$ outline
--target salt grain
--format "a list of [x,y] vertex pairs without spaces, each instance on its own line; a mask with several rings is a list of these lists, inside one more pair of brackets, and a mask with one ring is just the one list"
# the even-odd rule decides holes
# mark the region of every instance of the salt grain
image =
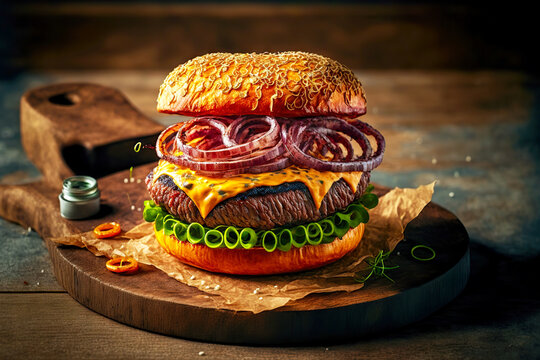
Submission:
[[454,177],[456,178],[460,177],[460,175],[459,171],[455,171],[454,173]]
[[455,194],[454,192],[449,192],[448,196],[452,198],[456,195]]
[[471,156],[467,155],[465,159],[466,162],[471,162],[472,159]]

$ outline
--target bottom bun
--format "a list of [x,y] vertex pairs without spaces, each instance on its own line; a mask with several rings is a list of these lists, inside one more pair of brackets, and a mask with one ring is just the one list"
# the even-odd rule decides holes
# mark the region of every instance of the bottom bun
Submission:
[[262,248],[242,249],[210,248],[205,245],[192,244],[187,241],[178,241],[174,235],[165,235],[163,231],[155,231],[158,242],[168,253],[179,259],[184,263],[209,271],[223,273],[241,275],[268,275],[295,272],[317,268],[338,260],[357,247],[363,236],[365,224],[361,224],[355,228],[348,231],[341,239],[337,239],[330,243],[318,245],[307,245],[300,248],[293,247],[290,251],[285,252],[278,250],[268,252]]

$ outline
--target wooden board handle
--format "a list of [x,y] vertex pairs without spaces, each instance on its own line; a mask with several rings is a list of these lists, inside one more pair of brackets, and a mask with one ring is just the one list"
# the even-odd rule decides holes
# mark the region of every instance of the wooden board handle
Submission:
[[116,89],[94,84],[73,83],[71,84],[56,84],[30,90],[21,98],[21,134],[23,147],[28,157],[42,173],[45,182],[56,188],[61,186],[62,180],[75,174],[88,175],[98,178],[117,171],[157,160],[155,152],[149,150],[133,151],[134,145],[140,141],[144,144],[155,144],[158,134],[163,130],[163,126],[148,118],[139,111]]

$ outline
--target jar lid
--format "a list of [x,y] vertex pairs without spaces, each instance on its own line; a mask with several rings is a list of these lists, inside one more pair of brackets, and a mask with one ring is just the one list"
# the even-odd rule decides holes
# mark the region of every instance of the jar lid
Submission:
[[63,187],[62,192],[63,196],[66,200],[73,201],[83,201],[91,199],[99,196],[99,192],[96,179],[92,178],[94,177],[79,175],[81,176],[74,176],[67,178],[63,181]]

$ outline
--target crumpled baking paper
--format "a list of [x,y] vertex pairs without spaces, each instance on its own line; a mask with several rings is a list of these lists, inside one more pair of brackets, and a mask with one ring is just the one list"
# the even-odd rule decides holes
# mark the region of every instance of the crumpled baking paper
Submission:
[[96,239],[92,231],[85,233],[50,239],[59,244],[85,247],[97,256],[115,257],[128,256],[143,264],[152,265],[178,281],[196,288],[209,295],[214,307],[237,311],[248,311],[256,313],[281,307],[293,300],[301,299],[310,294],[343,291],[350,292],[362,288],[363,284],[354,280],[355,274],[366,269],[365,259],[378,254],[380,250],[391,251],[404,237],[403,233],[407,224],[419,215],[423,208],[432,200],[435,182],[415,189],[407,188],[394,188],[380,198],[378,206],[369,211],[370,219],[361,242],[355,250],[336,262],[318,269],[293,274],[264,276],[234,276],[209,272],[184,264],[161,248],[154,236],[153,224],[144,222],[125,233],[112,239]]

